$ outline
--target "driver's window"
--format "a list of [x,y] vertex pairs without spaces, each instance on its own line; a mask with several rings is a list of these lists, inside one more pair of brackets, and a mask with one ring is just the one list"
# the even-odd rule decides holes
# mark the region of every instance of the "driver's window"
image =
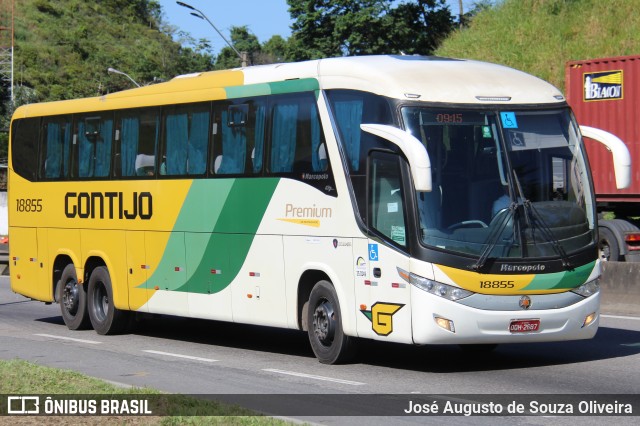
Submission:
[[370,156],[369,174],[369,225],[386,237],[398,245],[406,247],[406,233],[402,181],[400,167],[400,159],[397,155],[380,152],[372,152]]

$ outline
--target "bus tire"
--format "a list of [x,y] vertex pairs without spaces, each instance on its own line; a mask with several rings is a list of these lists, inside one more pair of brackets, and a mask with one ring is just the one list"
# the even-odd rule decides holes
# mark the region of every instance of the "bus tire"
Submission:
[[106,267],[102,266],[95,268],[92,272],[89,281],[87,295],[88,293],[88,310],[91,323],[96,332],[101,335],[116,334],[123,332],[129,323],[130,312],[115,308],[113,301],[113,292],[109,273]]
[[599,257],[601,261],[620,261],[620,251],[618,241],[614,233],[610,229],[603,227],[599,227],[598,252]]
[[68,264],[63,270],[61,277],[56,286],[57,296],[61,308],[61,312],[65,325],[71,330],[80,330],[89,328],[90,322],[87,310],[87,296],[85,287],[78,281],[74,264]]
[[308,334],[312,349],[319,362],[326,364],[337,364],[346,362],[352,359],[355,354],[355,338],[345,335],[342,328],[341,311],[335,290],[329,281],[319,281],[313,288],[310,294],[307,314]]

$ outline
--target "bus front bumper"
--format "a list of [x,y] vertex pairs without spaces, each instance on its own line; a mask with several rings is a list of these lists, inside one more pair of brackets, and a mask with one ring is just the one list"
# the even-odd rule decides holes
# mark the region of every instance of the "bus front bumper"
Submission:
[[[411,290],[412,320],[413,340],[415,344],[487,344],[533,342],[544,342],[589,339],[595,335],[598,329],[600,310],[600,292],[564,308],[539,310],[512,310],[506,311],[484,310],[462,305],[425,292],[412,286]],[[536,331],[511,331],[512,325],[525,323],[527,327],[538,322]],[[589,324],[585,326],[585,320],[590,315],[594,316]]]

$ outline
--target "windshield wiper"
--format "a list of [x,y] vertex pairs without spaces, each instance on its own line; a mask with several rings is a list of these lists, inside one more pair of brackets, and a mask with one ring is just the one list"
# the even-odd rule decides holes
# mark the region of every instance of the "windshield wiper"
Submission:
[[470,266],[472,270],[479,271],[483,268],[491,253],[497,244],[507,224],[511,218],[515,217],[515,213],[518,207],[517,203],[512,202],[501,220],[497,226],[493,227],[485,242],[485,247],[482,252],[476,263]]
[[[547,225],[542,216],[535,208],[530,200],[525,198],[516,171],[513,170],[514,181],[518,190],[519,196],[524,207],[524,215],[527,226],[531,229],[531,235],[535,244],[535,222],[537,222],[543,236],[547,242],[551,244],[554,249],[561,259],[563,267],[569,270],[573,270],[573,267],[566,252],[560,243],[554,236],[549,226]],[[534,219],[533,221],[529,215],[530,211]]]
[[[559,242],[554,236],[549,226],[547,225],[542,216],[535,208],[529,200],[525,200],[524,207],[529,209],[533,213],[534,217],[539,224],[540,228],[544,237],[552,246],[561,258],[562,264],[565,269],[570,270],[574,269],[567,254],[562,246]],[[534,228],[532,228],[532,237],[533,235]]]

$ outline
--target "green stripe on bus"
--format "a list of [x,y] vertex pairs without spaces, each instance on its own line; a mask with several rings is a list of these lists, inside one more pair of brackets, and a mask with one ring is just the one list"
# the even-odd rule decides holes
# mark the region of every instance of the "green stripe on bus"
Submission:
[[548,274],[537,274],[530,284],[522,290],[541,290],[564,289],[572,289],[584,284],[594,269],[596,263],[595,261],[588,264],[575,268],[574,270]]
[[231,99],[236,98],[240,98],[270,95],[271,93],[271,88],[269,84],[265,83],[261,83],[259,84],[255,84],[243,86],[237,86],[225,88],[227,98]]
[[319,83],[317,79],[308,78],[306,79],[301,79],[289,80],[280,82],[276,82],[270,83],[272,94],[280,94],[296,92],[307,92],[319,90]]
[[[279,181],[279,178],[254,179],[238,179],[195,180],[190,189],[163,254],[162,259],[151,277],[141,287],[152,288],[157,285],[162,289],[207,294],[213,294],[226,288],[236,276],[245,260],[262,219]],[[186,264],[186,282],[177,279],[175,268]]]
[[280,94],[304,92],[316,91],[319,90],[319,83],[317,79],[309,78],[305,79],[298,79],[267,83],[251,84],[243,86],[236,86],[224,88],[229,99],[262,96],[274,94]]

